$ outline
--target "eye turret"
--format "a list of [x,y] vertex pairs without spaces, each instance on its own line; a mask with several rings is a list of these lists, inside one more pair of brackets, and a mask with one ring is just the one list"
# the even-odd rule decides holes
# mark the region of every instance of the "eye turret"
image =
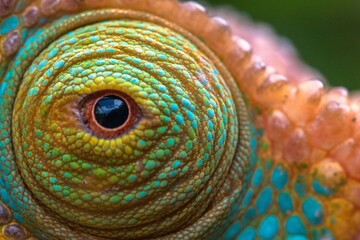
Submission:
[[0,87],[0,124],[13,132],[11,136],[5,131],[6,152],[1,151],[2,170],[7,173],[1,183],[1,197],[23,227],[40,238],[53,239],[147,239],[166,237],[178,239],[210,236],[227,227],[233,211],[232,203],[241,199],[243,184],[252,167],[250,155],[254,155],[255,147],[250,147],[251,135],[247,108],[239,87],[234,78],[240,62],[246,63],[251,51],[245,42],[231,36],[229,29],[221,19],[208,17],[197,4],[163,0],[155,1],[126,1],[90,1],[103,7],[91,6],[95,10],[77,13],[58,19],[50,18],[46,24],[30,30],[11,61],[1,71],[5,71]]

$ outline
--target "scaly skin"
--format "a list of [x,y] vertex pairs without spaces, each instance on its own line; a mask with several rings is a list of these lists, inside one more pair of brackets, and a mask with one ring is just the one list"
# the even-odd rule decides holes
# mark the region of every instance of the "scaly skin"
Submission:
[[[359,106],[355,98],[350,98],[344,89],[325,89],[320,81],[306,80],[317,74],[301,64],[289,49],[281,46],[281,41],[257,26],[225,13],[234,33],[246,40],[232,35],[226,22],[220,18],[210,18],[200,5],[169,0],[77,1],[64,0],[20,1],[0,1],[0,221],[3,239],[315,239],[355,239],[360,237],[360,167],[358,143],[360,139]],[[133,119],[117,132],[93,126],[84,116],[88,108],[87,99],[102,93],[119,94],[133,103],[130,113]],[[259,39],[269,40],[264,46]],[[266,66],[258,56],[262,57],[270,67]]]

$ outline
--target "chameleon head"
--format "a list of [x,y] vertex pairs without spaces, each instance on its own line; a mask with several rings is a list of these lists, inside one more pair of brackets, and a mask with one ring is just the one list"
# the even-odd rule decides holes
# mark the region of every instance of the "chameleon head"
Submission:
[[[293,52],[267,30],[242,20],[238,22],[226,11],[229,23],[221,18],[208,16],[205,8],[196,3],[173,0],[19,0],[0,1],[0,36],[0,237],[23,239],[30,237],[55,240],[144,239],[245,239],[249,238],[276,239],[334,239],[353,239],[359,236],[360,216],[359,149],[360,123],[359,102],[342,89],[327,90],[321,81],[306,81],[315,73],[299,62]],[[236,26],[233,35],[229,26],[233,19]]]
[[[250,164],[249,130],[247,112],[239,90],[232,76],[212,51],[196,37],[187,31],[161,18],[129,10],[100,10],[80,14],[59,20],[37,31],[27,41],[12,64],[23,69],[21,74],[9,69],[4,82],[10,84],[20,83],[18,92],[6,91],[3,98],[8,100],[2,107],[9,118],[12,111],[13,166],[20,174],[9,174],[7,181],[16,181],[12,189],[19,193],[8,201],[17,219],[39,236],[64,236],[81,239],[85,236],[128,239],[139,238],[150,238],[174,234],[185,236],[188,227],[197,227],[199,235],[212,225],[219,225],[214,231],[226,226],[236,212],[231,210],[231,203],[240,197],[241,187]],[[112,111],[118,114],[107,114],[109,126],[100,114]]]

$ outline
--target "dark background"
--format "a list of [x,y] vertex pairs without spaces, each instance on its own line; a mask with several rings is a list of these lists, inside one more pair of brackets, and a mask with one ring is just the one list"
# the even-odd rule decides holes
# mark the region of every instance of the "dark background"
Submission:
[[295,46],[298,50],[300,56],[306,63],[320,71],[331,85],[336,86],[345,86],[351,90],[360,89],[360,0],[328,0],[324,1],[308,0],[278,0],[274,1],[264,0],[206,0],[212,5],[228,5],[250,16],[253,20],[263,22],[270,24],[279,35],[286,36]]

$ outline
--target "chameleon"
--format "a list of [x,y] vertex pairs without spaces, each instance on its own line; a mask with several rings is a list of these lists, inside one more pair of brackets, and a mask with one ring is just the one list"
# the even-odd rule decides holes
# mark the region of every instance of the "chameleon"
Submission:
[[207,9],[198,3],[167,0],[0,0],[0,238],[21,240],[104,239],[281,239],[295,240],[316,239],[360,239],[360,106],[358,97],[350,95],[345,88],[332,88],[321,81],[318,73],[299,61],[291,47],[261,26],[230,13]]

